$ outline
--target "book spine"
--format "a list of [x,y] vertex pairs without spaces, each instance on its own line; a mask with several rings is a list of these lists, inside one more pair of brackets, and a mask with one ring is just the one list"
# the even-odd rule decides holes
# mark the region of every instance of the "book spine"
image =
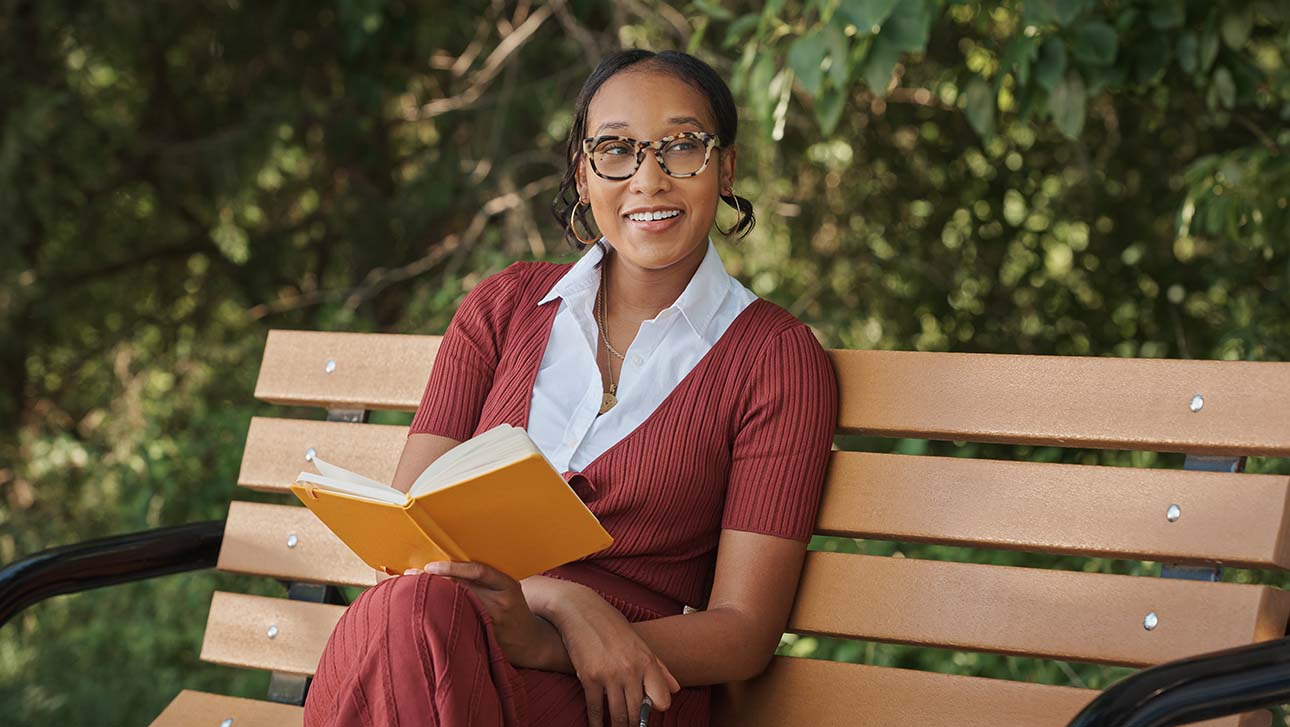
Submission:
[[403,510],[419,529],[438,547],[454,561],[464,562],[472,560],[466,553],[430,516],[423,504],[416,500],[411,500]]

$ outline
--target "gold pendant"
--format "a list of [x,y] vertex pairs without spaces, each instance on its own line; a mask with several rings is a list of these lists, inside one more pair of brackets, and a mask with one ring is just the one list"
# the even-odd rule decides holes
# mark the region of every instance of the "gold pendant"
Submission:
[[599,414],[604,414],[614,407],[617,402],[615,395],[612,393],[607,392],[603,394],[602,403],[599,410]]

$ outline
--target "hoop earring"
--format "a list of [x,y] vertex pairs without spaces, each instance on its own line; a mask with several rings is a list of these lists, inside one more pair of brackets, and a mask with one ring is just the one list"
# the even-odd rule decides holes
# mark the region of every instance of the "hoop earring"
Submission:
[[[738,227],[739,223],[739,219],[728,229],[722,229],[720,225],[714,220],[714,224],[723,236],[730,236]],[[733,185],[731,185],[728,196],[734,199],[734,207],[741,218],[742,216],[742,207],[739,202],[739,198],[734,194]]]
[[586,245],[596,244],[599,240],[599,237],[589,240],[581,238],[578,234],[575,224],[575,217],[577,209],[583,203],[579,198],[571,210],[569,220],[569,231],[581,244]]

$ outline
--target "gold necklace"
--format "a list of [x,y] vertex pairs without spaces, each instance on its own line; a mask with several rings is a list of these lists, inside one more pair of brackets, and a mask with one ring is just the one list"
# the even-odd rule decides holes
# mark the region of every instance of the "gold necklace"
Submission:
[[597,321],[601,339],[605,344],[607,366],[610,382],[608,391],[603,393],[602,402],[598,414],[603,415],[615,406],[617,402],[616,395],[617,385],[613,371],[613,358],[615,354],[620,360],[624,357],[615,351],[610,344],[606,333],[604,320],[606,316],[606,297],[604,293],[607,286],[607,280],[598,293],[598,312]]

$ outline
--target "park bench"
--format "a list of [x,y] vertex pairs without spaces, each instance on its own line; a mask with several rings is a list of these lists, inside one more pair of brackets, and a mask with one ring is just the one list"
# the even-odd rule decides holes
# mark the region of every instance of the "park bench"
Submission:
[[[1148,667],[1106,691],[781,656],[757,679],[716,689],[714,725],[1001,726],[1174,724],[1169,716],[1216,717],[1203,724],[1247,727],[1271,724],[1268,711],[1239,712],[1290,701],[1290,594],[1275,587],[1217,581],[1222,566],[1279,571],[1290,567],[1290,477],[1241,473],[1245,456],[1290,456],[1290,364],[833,350],[841,394],[840,435],[1186,453],[1184,469],[1157,469],[834,451],[816,530],[820,535],[1162,563],[1162,578],[822,551],[809,552],[788,630],[792,633],[1099,664]],[[0,624],[17,608],[52,593],[210,564],[218,547],[218,569],[279,579],[289,586],[286,598],[216,592],[211,603],[200,657],[208,662],[272,672],[268,702],[182,690],[152,724],[239,727],[299,724],[309,677],[346,602],[338,586],[370,586],[377,577],[291,497],[286,487],[314,454],[388,482],[405,440],[406,427],[367,423],[370,410],[415,410],[439,343],[436,336],[271,331],[254,396],[280,406],[326,408],[325,419],[255,417],[249,426],[238,485],[283,495],[281,504],[233,500],[225,523],[199,524],[59,549],[12,566],[0,576]],[[112,569],[122,553],[133,553],[133,572]]]

